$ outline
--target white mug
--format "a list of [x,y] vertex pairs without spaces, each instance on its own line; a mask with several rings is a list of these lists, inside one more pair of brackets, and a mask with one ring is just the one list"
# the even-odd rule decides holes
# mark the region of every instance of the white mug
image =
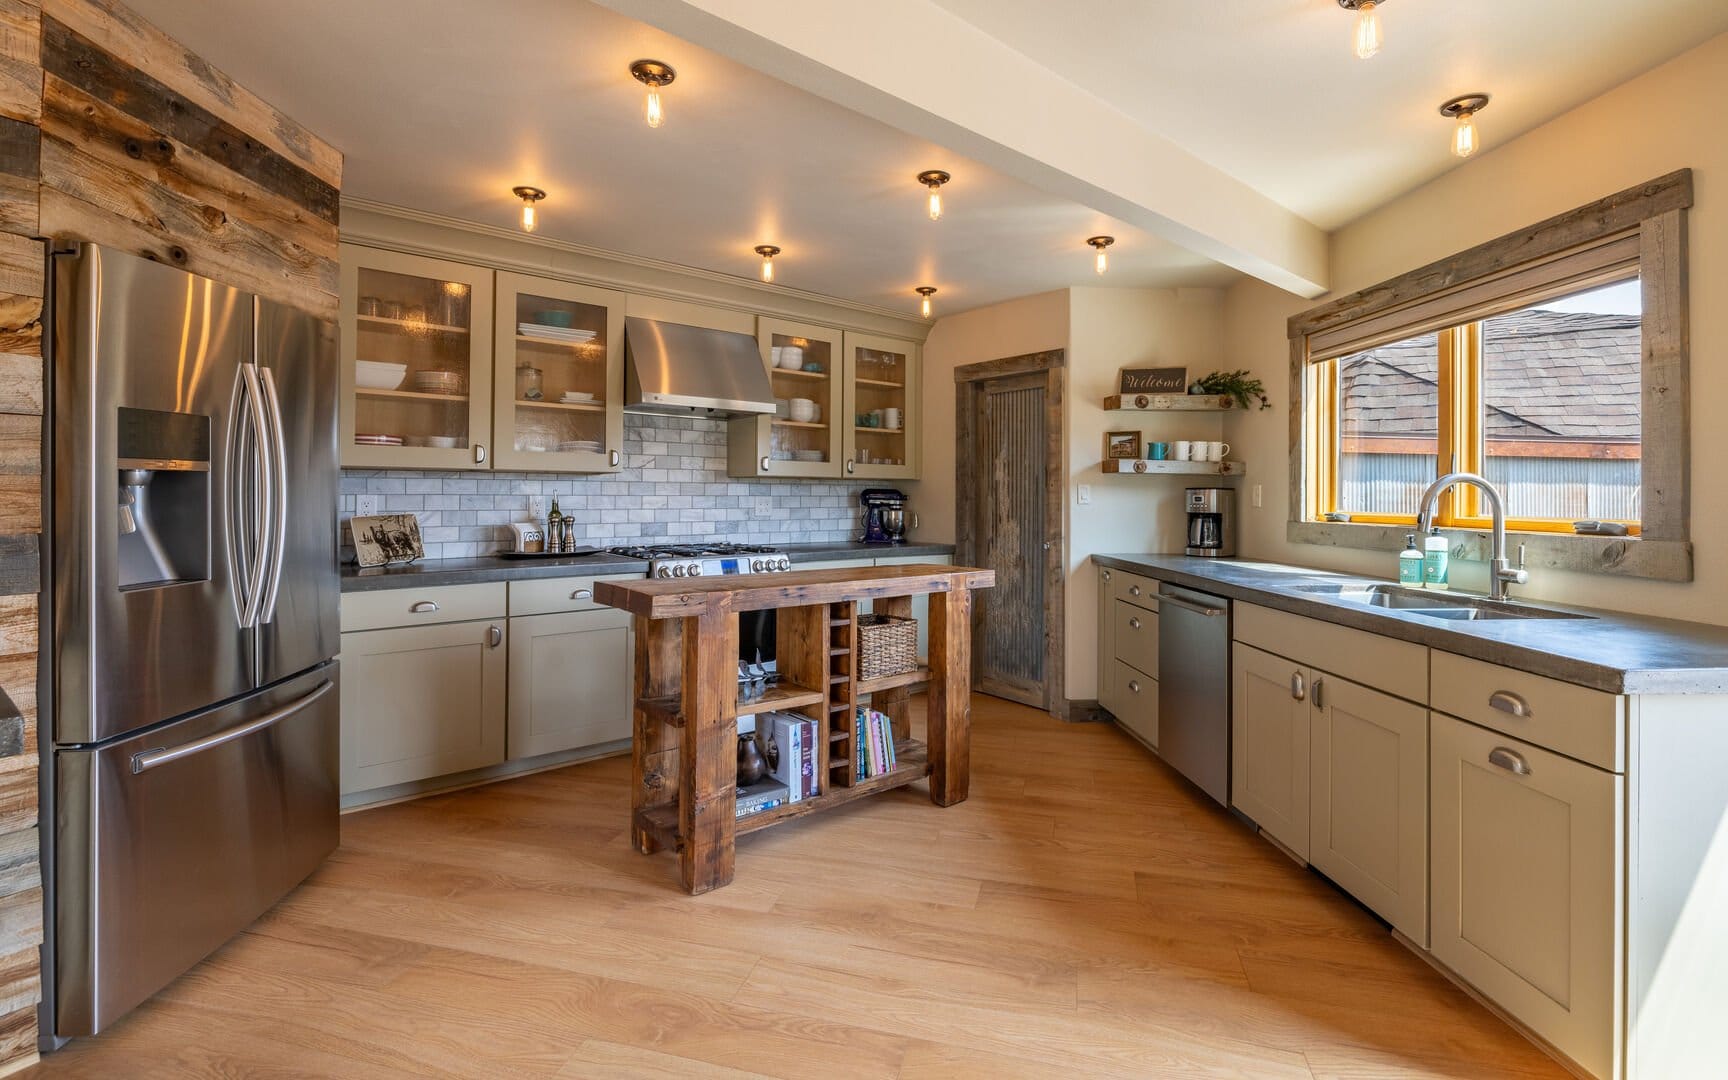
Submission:
[[1189,441],[1177,441],[1172,444],[1172,456],[1174,460],[1183,461],[1194,460],[1194,452],[1196,444]]
[[887,408],[882,410],[883,416],[883,425],[885,429],[894,430],[900,429],[901,424],[899,408]]
[[1210,441],[1205,444],[1205,460],[1212,462],[1221,462],[1230,450],[1229,444],[1217,441]]

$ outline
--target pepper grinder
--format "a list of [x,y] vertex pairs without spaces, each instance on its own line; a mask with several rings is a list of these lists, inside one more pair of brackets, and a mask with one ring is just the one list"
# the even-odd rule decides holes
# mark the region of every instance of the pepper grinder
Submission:
[[573,515],[564,514],[561,519],[560,542],[560,550],[564,553],[573,553],[575,548],[574,537],[575,521]]

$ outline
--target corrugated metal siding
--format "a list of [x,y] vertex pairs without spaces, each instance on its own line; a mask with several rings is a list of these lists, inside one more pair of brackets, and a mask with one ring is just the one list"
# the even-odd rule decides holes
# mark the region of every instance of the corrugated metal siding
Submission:
[[[1505,496],[1509,516],[1566,520],[1639,520],[1639,461],[1518,457],[1489,457],[1487,477]],[[1339,496],[1342,510],[1359,512],[1415,514],[1422,491],[1437,476],[1435,455],[1397,454],[1345,454],[1341,456]]]
[[982,499],[990,565],[998,574],[997,586],[990,594],[980,633],[980,677],[1034,686],[1044,681],[1044,536],[1047,446],[1043,386],[988,392],[980,430],[981,457],[988,489]]

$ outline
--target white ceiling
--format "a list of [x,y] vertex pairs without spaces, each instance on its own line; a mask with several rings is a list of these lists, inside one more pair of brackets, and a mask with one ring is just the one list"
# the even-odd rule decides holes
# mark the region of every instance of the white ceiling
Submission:
[[[304,0],[290,4],[243,0],[130,0],[141,14],[346,153],[344,194],[488,224],[513,226],[519,209],[509,189],[523,183],[546,189],[540,235],[740,275],[757,274],[756,244],[781,246],[776,278],[788,286],[909,313],[917,309],[916,285],[936,285],[939,313],[1095,280],[1087,235],[1116,234],[1109,285],[1216,285],[1239,276],[1215,263],[1066,200],[1056,198],[610,11],[576,0],[509,0],[480,6],[469,0]],[[629,62],[647,56],[671,62],[679,76],[665,94],[667,122],[651,131],[643,120],[643,88],[627,75]],[[916,173],[933,167],[952,171],[941,222],[929,222]]]
[[1327,0],[1063,0],[1057,25],[1050,0],[933,0],[938,4],[1328,231],[1461,163],[1448,152],[1449,122],[1438,114],[1439,104],[1462,93],[1489,92],[1493,102],[1477,120],[1487,151],[1728,28],[1728,0],[1385,0],[1379,7],[1386,45],[1374,59],[1359,61],[1350,50],[1354,16]]
[[[915,309],[914,285],[936,284],[939,314],[1065,286],[1097,284],[1084,238],[1100,231],[1118,236],[1106,285],[1225,285],[1239,274],[1167,241],[993,170],[585,0],[304,0],[127,0],[143,15],[346,153],[344,194],[497,226],[515,223],[514,184],[545,187],[542,236],[719,271],[754,276],[756,243],[779,244],[778,279],[787,286],[900,311]],[[1349,54],[1350,17],[1331,0],[1065,0],[1055,20],[1048,0],[934,0],[982,30],[1297,213],[1330,228],[1453,166],[1437,104],[1449,95],[1481,89],[1496,95],[1480,122],[1488,148],[1728,27],[1728,1],[1711,0],[1385,0],[1386,50],[1368,63]],[[648,55],[676,66],[664,128],[648,130],[628,62]],[[954,172],[942,222],[928,222],[914,174],[929,167]]]

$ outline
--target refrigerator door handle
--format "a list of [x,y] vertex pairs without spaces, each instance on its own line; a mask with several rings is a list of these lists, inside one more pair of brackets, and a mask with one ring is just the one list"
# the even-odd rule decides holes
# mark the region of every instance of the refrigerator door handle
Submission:
[[259,623],[273,622],[285,557],[288,508],[288,481],[284,427],[279,399],[271,369],[261,368],[263,394],[262,399],[268,417],[268,428],[263,432],[272,478],[268,495],[271,505],[271,522],[266,546],[269,554],[262,584],[263,593]]
[[306,695],[265,715],[223,731],[172,748],[157,748],[133,754],[130,771],[135,775],[245,737],[272,726],[304,710],[331,690],[333,683],[327,680]]
[[247,601],[241,624],[242,628],[257,626],[264,593],[264,581],[269,552],[266,537],[273,528],[274,507],[266,498],[272,487],[273,461],[266,455],[263,440],[267,437],[265,411],[256,364],[244,363],[241,367],[251,419],[254,461],[260,488],[258,495],[258,513],[252,522],[253,564],[247,568]]
[[229,576],[232,586],[229,592],[238,624],[245,628],[249,591],[244,560],[245,554],[239,547],[241,537],[237,528],[243,493],[239,470],[242,443],[241,434],[243,418],[242,408],[245,392],[244,370],[236,368],[226,424],[228,433],[221,475],[226,478],[225,502],[227,511],[223,523]]

